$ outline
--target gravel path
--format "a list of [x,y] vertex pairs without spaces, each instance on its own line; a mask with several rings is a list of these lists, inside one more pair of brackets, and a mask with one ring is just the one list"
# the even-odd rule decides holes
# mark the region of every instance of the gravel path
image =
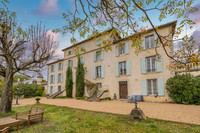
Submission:
[[[200,106],[194,105],[183,105],[179,104],[161,103],[140,102],[139,102],[137,107],[141,108],[146,116],[152,118],[156,118],[166,120],[174,121],[187,123],[196,124],[200,125]],[[48,104],[60,106],[64,106],[72,108],[76,108],[80,109],[96,111],[112,113],[119,114],[129,114],[134,107],[134,103],[128,103],[125,101],[112,101],[92,102],[88,102],[83,100],[69,99],[51,99],[41,98],[40,102],[44,104]],[[19,106],[23,106],[28,105],[35,104],[35,99],[33,98],[28,98],[30,99],[25,99],[19,100]],[[12,105],[15,106],[16,108],[16,105]]]

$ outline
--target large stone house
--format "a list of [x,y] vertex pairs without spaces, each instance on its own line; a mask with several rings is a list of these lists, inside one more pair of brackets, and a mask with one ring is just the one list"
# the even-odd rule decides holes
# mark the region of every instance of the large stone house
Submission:
[[[97,84],[100,88],[110,90],[104,94],[104,97],[109,97],[113,98],[113,95],[116,94],[118,99],[124,99],[128,96],[135,95],[143,95],[144,101],[168,101],[169,99],[165,86],[167,79],[175,74],[169,70],[167,66],[170,64],[171,59],[166,56],[164,50],[161,46],[157,45],[157,49],[159,56],[159,60],[155,59],[158,57],[156,55],[154,42],[156,35],[152,29],[148,29],[142,36],[144,41],[143,40],[142,46],[143,50],[137,55],[135,53],[135,48],[131,46],[132,42],[130,41],[130,37],[122,38],[118,35],[110,37],[109,34],[110,34],[109,29],[105,34],[101,34],[97,37],[88,39],[71,46],[63,49],[64,54],[64,58],[53,62],[48,64],[48,80],[47,93],[53,94],[57,92],[65,89],[66,71],[67,67],[72,67],[74,84],[73,91],[73,97],[75,97],[76,90],[75,87],[75,80],[77,61],[78,61],[76,56],[74,53],[75,48],[80,47],[84,48],[87,51],[81,54],[81,60],[84,65],[85,71],[85,79],[86,79]],[[176,25],[176,21],[158,26],[159,30],[159,34],[163,35],[167,35],[170,33],[174,33]],[[101,43],[100,39],[108,39],[113,41],[112,50],[106,52],[103,48],[98,46],[99,43]],[[173,44],[171,47],[167,47],[167,51],[169,51],[172,55],[173,51]],[[123,43],[126,45],[118,45]],[[62,95],[66,95],[64,91]],[[172,39],[173,35],[169,38]]]

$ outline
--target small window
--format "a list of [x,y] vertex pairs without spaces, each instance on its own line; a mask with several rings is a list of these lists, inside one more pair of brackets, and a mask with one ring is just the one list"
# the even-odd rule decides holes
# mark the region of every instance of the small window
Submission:
[[147,57],[146,60],[146,64],[147,64],[146,68],[147,72],[155,72],[156,69],[155,56],[151,56],[153,57]]
[[96,78],[101,78],[101,66],[97,66],[99,67],[96,67]]
[[51,65],[51,72],[54,72],[54,65]]
[[74,53],[72,51],[68,51],[68,55],[72,55]]
[[50,79],[50,83],[54,83],[54,75],[51,75]]
[[58,90],[60,93],[61,89],[61,86],[58,86]]
[[95,84],[99,87],[97,88],[102,88],[102,83],[97,83]]
[[58,75],[58,83],[62,82],[62,74],[60,72]]
[[157,79],[148,79],[147,82],[147,87],[148,91],[147,89],[148,95],[157,95],[158,94],[157,87]]
[[127,72],[126,67],[126,61],[122,62],[119,62],[119,74],[122,75],[126,75],[126,70]]
[[58,70],[62,70],[63,68],[62,67],[62,63],[59,63],[58,66]]
[[96,61],[100,61],[101,59],[101,51],[97,51],[96,54]]
[[154,48],[154,35],[150,35],[150,36],[145,37],[145,43],[146,49]]
[[124,44],[120,46],[119,47],[119,55],[124,55],[125,53],[125,45]]

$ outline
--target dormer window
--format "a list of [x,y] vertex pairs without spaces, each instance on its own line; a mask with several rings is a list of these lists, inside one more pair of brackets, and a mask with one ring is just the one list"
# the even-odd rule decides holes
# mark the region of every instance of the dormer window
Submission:
[[72,55],[74,53],[72,51],[68,51],[68,55]]

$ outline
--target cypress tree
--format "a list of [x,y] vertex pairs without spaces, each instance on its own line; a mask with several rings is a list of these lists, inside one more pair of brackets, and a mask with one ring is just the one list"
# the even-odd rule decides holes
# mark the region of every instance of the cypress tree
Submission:
[[84,68],[82,63],[81,62],[80,57],[78,57],[78,62],[76,70],[76,97],[83,97],[84,93],[84,88],[85,90],[84,85]]
[[66,82],[65,86],[66,92],[66,97],[72,97],[73,83],[72,69],[73,68],[68,67],[67,69],[66,76]]

